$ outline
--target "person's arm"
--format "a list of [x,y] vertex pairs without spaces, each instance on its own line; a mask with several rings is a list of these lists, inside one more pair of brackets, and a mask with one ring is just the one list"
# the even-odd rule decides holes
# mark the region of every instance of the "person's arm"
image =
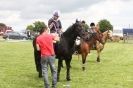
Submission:
[[59,34],[52,33],[53,39],[53,43],[56,43],[56,41],[60,41],[60,39],[58,35]]
[[38,44],[36,44],[37,51],[40,51],[40,48]]
[[37,51],[40,51],[40,48],[38,38],[36,38],[36,47]]
[[54,25],[53,21],[48,27],[50,28],[48,29],[52,29]]
[[48,25],[49,29],[52,29],[54,25],[53,21],[52,20],[51,18],[48,22]]
[[58,23],[59,21],[59,27],[61,32],[63,32],[62,25],[61,21],[59,19]]
[[60,39],[58,35],[57,34],[54,38],[54,41],[60,41]]

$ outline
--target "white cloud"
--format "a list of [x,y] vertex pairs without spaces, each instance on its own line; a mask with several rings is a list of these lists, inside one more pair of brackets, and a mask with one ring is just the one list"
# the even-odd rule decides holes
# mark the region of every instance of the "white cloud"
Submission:
[[6,23],[7,25],[11,25],[9,26],[16,24],[14,23],[18,24],[16,23],[21,22],[20,13],[19,11],[0,11],[0,17],[1,15],[0,20],[0,22]]
[[131,0],[66,0],[68,1],[60,0],[18,0],[1,0],[0,7],[0,22],[2,22],[12,27],[17,30],[24,29],[25,29],[28,24],[30,24],[36,20],[41,20],[45,22],[47,24],[48,19],[52,16],[52,12],[57,9],[58,9],[61,11],[61,15],[60,19],[62,20],[63,28],[65,29],[70,25],[75,22],[76,18],[82,19],[86,21],[88,24],[93,21],[97,23],[100,20],[104,18],[109,20],[114,26],[115,28],[119,28],[127,26],[128,26],[130,23],[133,28],[133,7],[132,8],[133,1]]
[[67,18],[66,19],[66,20],[71,19],[71,22],[70,21],[70,20],[67,22],[71,23],[73,22],[74,18],[78,18],[83,19],[86,21],[87,21],[88,25],[91,22],[95,22],[96,24],[99,20],[104,19],[106,19],[110,21],[113,25],[115,30],[116,29],[121,29],[125,27],[128,27],[130,23],[130,27],[133,27],[133,6],[132,8],[133,1],[129,0],[130,1],[114,0],[105,0],[107,1],[103,1],[92,5],[92,6],[85,8],[81,8],[79,11],[71,13],[72,14],[68,13],[69,14],[65,15],[63,19]]

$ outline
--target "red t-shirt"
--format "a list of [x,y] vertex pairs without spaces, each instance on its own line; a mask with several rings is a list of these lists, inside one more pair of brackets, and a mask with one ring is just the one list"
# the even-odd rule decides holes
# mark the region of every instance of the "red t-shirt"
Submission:
[[37,37],[36,43],[39,45],[41,52],[41,56],[48,56],[55,55],[54,49],[53,46],[53,41],[55,36],[47,33],[45,33],[41,34],[41,35]]

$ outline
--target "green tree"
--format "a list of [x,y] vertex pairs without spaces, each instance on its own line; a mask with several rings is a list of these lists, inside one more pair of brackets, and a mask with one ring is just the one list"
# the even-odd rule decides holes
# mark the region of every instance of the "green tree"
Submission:
[[34,31],[34,26],[32,25],[28,25],[26,29],[27,30]]
[[99,23],[100,30],[101,32],[105,32],[107,30],[113,30],[113,27],[109,21],[105,19],[101,20],[97,23]]
[[35,32],[39,32],[43,27],[47,27],[46,26],[44,22],[37,21],[33,23],[34,25],[34,30]]
[[40,32],[40,30],[44,27],[46,27],[46,24],[43,22],[39,21],[35,21],[32,25],[29,25],[25,28],[28,30],[30,30],[36,32]]

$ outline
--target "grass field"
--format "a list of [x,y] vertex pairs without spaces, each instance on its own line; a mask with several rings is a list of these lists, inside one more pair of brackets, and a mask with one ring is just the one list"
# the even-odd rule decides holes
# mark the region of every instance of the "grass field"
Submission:
[[[82,71],[81,66],[81,56],[78,60],[77,56],[73,56],[71,74],[71,79],[73,79],[69,82],[67,82],[65,78],[66,74],[66,69],[64,68],[62,69],[61,74],[61,81],[57,84],[57,88],[133,88],[133,44],[113,43],[107,43],[101,55],[101,62],[99,63],[96,62],[96,51],[92,51],[88,58],[87,57],[86,71],[84,72]],[[43,88],[43,80],[39,78],[38,79],[37,73],[35,69],[35,67],[33,55],[32,43],[30,41],[24,42],[12,42],[0,41],[0,88]],[[66,84],[70,85],[70,87],[65,87]],[[56,67],[57,65],[57,60],[56,62]]]

